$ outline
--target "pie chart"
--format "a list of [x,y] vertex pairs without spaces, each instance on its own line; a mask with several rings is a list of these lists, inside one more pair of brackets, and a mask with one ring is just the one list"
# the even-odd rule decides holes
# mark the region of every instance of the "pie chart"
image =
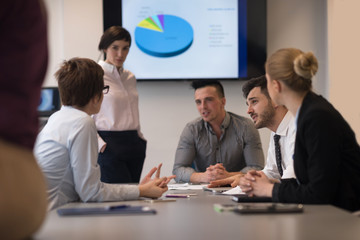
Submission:
[[190,48],[193,41],[193,29],[191,25],[185,20],[177,16],[162,14],[154,15],[143,20],[139,23],[135,29],[135,41],[140,50],[149,55],[156,57],[171,57],[176,56],[183,53]]

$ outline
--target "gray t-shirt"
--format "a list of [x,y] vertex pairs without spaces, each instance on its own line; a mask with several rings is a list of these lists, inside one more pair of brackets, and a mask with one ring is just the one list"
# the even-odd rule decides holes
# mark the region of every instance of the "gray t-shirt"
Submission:
[[225,118],[221,126],[222,134],[219,140],[209,124],[200,117],[187,124],[181,135],[176,152],[173,172],[176,176],[176,182],[189,182],[193,172],[205,172],[206,168],[217,163],[222,163],[228,172],[235,172],[239,171],[246,172],[250,169],[263,169],[264,165],[264,157],[260,137],[258,131],[250,119],[234,114],[230,112],[226,112]]

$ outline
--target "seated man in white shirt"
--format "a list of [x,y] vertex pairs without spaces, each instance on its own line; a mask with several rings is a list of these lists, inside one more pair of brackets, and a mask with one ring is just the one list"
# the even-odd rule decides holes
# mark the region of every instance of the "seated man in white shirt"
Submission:
[[[61,110],[52,115],[38,136],[34,150],[36,158],[46,178],[50,204],[49,209],[55,208],[67,203],[80,200],[84,202],[95,201],[115,201],[136,199],[140,197],[158,198],[167,190],[167,182],[175,176],[159,178],[161,165],[159,165],[159,169],[153,168],[143,181],[138,185],[107,184],[100,181],[100,169],[97,163],[98,153],[97,132],[94,120],[89,116],[99,111],[104,95],[109,89],[108,85],[104,87],[104,71],[97,63],[89,59],[75,58],[65,62],[55,74],[58,83],[62,106]],[[152,180],[151,177],[157,169],[156,179]]]
[[[248,110],[247,112],[253,120],[256,128],[258,129],[266,127],[272,131],[270,141],[265,168],[262,170],[266,176],[276,182],[278,182],[282,179],[295,178],[293,166],[293,157],[296,132],[294,118],[285,107],[276,105],[270,98],[267,88],[267,84],[265,76],[263,76],[252,79],[245,83],[242,90],[248,106]],[[211,182],[209,187],[215,187],[229,184],[233,187],[238,185],[247,184],[246,178],[250,178],[252,174],[256,174],[256,171],[250,170],[245,176],[239,175],[232,176],[228,178]],[[276,153],[275,140],[278,137],[279,145],[278,153]]]

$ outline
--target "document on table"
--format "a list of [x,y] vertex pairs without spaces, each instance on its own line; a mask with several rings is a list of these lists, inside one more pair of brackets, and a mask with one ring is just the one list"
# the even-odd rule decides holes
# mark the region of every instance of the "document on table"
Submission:
[[231,189],[227,191],[220,193],[223,194],[228,195],[232,195],[245,194],[245,192],[243,192],[239,186],[236,187]]
[[[182,184],[177,183],[175,184],[168,184],[168,189],[171,190],[202,190],[207,187],[208,184],[199,184],[181,183]],[[221,193],[221,194],[230,195],[241,194],[245,194],[238,185],[237,187],[230,189]],[[212,188],[215,189],[217,188]]]
[[209,184],[195,184],[183,183],[181,184],[169,184],[167,185],[169,190],[202,190],[204,186],[206,186]]

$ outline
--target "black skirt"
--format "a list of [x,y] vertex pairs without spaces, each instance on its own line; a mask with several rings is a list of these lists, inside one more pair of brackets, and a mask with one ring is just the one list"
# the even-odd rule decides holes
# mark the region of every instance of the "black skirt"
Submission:
[[107,144],[105,151],[103,153],[99,153],[98,161],[101,171],[101,181],[107,183],[139,183],[144,161],[146,154],[146,141],[140,138],[136,130],[132,131],[98,131],[100,136]]

